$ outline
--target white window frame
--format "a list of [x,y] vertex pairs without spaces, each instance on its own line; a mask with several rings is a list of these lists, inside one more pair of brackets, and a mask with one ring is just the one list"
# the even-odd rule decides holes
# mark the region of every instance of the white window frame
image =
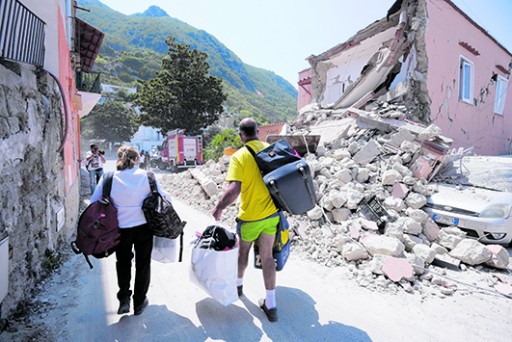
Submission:
[[504,113],[506,97],[506,94],[508,86],[508,80],[502,76],[498,76],[496,83],[496,90],[494,106],[494,113],[498,115],[503,115]]
[[[460,56],[459,73],[459,100],[474,105],[474,66],[473,62],[464,56]],[[464,72],[468,70],[468,73]]]

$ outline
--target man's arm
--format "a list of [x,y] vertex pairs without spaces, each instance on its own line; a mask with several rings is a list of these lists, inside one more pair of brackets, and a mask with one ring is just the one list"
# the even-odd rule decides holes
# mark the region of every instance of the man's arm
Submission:
[[219,222],[223,210],[235,201],[240,193],[241,189],[241,182],[235,181],[231,181],[227,189],[215,207],[213,211],[213,217]]
[[86,154],[86,161],[88,162],[92,160],[95,156],[94,154],[89,151]]

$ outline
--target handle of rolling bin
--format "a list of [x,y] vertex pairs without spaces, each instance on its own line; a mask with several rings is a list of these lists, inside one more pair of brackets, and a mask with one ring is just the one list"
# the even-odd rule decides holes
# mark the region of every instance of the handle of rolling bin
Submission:
[[303,179],[305,183],[310,197],[313,201],[314,202],[316,202],[316,196],[313,191],[313,189],[312,189],[307,175],[303,166],[299,164],[297,166],[298,171],[302,174]]
[[281,205],[282,203],[285,207],[284,209],[290,213],[292,213],[291,209],[289,207],[284,199],[281,195],[277,186],[273,178],[272,180],[269,180],[269,184],[275,192],[276,196],[280,199]]

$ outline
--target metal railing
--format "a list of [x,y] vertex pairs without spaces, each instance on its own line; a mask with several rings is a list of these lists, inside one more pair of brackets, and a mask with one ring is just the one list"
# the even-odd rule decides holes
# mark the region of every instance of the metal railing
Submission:
[[94,93],[101,93],[101,88],[100,73],[94,72],[88,73],[81,71],[75,73],[76,87],[78,91],[82,91]]
[[16,0],[0,0],[0,58],[21,62],[43,67],[44,63],[44,42],[45,34],[44,29],[45,23],[25,6]]

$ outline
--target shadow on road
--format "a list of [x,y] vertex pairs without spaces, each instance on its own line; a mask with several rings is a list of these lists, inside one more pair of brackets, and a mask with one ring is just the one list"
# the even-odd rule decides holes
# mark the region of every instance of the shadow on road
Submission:
[[118,322],[108,327],[108,335],[111,338],[104,340],[117,341],[180,341],[205,341],[207,336],[201,327],[196,327],[191,320],[183,316],[177,314],[169,310],[166,305],[150,305],[146,309],[142,315],[136,316],[130,314],[122,316]]
[[257,341],[261,341],[263,333],[254,323],[254,317],[246,310],[238,306],[232,305],[225,307],[220,304],[215,300],[211,298],[206,298],[196,304],[196,312],[201,323],[209,340],[236,341],[245,341],[250,342]]
[[[258,305],[243,297],[242,301],[250,313],[261,320],[264,331],[271,341],[277,341],[292,340],[297,341],[336,341],[367,342],[371,340],[367,333],[357,328],[343,324],[338,322],[330,321],[326,324],[319,323],[319,314],[315,308],[316,301],[306,293],[300,289],[277,286],[278,306],[278,314],[279,320],[276,324],[268,321],[265,315]],[[350,308],[341,308],[338,310],[346,310]]]

